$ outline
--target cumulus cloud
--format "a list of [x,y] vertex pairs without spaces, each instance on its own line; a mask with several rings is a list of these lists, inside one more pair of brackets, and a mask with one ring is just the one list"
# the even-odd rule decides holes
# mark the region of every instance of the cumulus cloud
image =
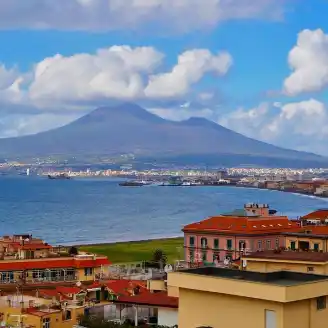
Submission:
[[272,18],[276,19],[282,16],[284,3],[290,0],[27,0],[22,6],[22,0],[0,0],[0,28],[60,29],[65,30],[90,30],[99,31],[121,29],[146,28],[155,23],[157,27],[163,26],[184,32],[188,30],[192,30],[214,26],[221,21],[230,19],[253,18]]
[[173,67],[172,71],[168,73],[158,74],[150,76],[150,80],[145,90],[145,95],[150,98],[173,97],[184,95],[188,92],[191,85],[199,81],[205,74],[210,72],[219,75],[225,75],[228,71],[232,64],[232,58],[230,54],[226,52],[218,53],[217,55],[213,55],[208,49],[197,49],[195,50],[187,51],[179,56],[177,65]]
[[213,54],[208,50],[202,49],[195,49],[184,52],[178,58],[178,62],[173,68],[171,72],[163,73],[158,72],[163,62],[164,55],[152,47],[140,47],[132,48],[128,46],[114,46],[107,49],[100,49],[94,54],[78,54],[68,57],[60,55],[45,59],[36,64],[32,81],[28,89],[28,98],[40,107],[52,106],[70,102],[79,102],[103,99],[103,100],[116,99],[128,101],[150,100],[176,99],[188,93],[193,85],[198,82],[208,73],[214,73],[218,75],[225,75],[232,64],[232,58],[228,52]]
[[219,123],[238,132],[242,133],[248,136],[279,145],[284,147],[310,151],[328,155],[328,150],[325,141],[328,136],[328,107],[323,103],[314,99],[309,100],[283,104],[273,103],[275,104],[264,103],[254,108],[248,110],[244,109],[240,109],[222,116],[219,120]]
[[289,65],[292,70],[291,75],[284,80],[284,89],[285,93],[292,96],[307,92],[319,91],[328,85],[328,35],[324,33],[321,29],[318,29],[313,31],[309,30],[304,30],[299,33],[296,46],[290,51],[288,58]]
[[[99,50],[92,54],[86,53],[77,54],[65,57],[59,54],[45,59],[35,64],[31,72],[21,73],[15,68],[7,68],[0,65],[0,118],[10,114],[14,115],[19,112],[33,113],[37,115],[43,113],[56,111],[58,115],[62,115],[64,111],[72,111],[77,109],[82,112],[112,102],[122,101],[139,102],[150,108],[174,108],[191,99],[198,110],[207,102],[212,101],[216,96],[215,92],[207,93],[201,93],[198,100],[195,96],[189,97],[194,85],[198,83],[207,74],[214,74],[219,77],[227,73],[232,64],[232,58],[229,53],[223,52],[214,54],[206,49],[194,49],[186,51],[178,56],[177,63],[171,70],[162,73],[165,55],[152,47],[132,47],[122,45]],[[34,119],[24,116],[20,122],[16,116],[6,123],[11,126],[16,125],[17,134],[35,130],[35,128],[25,128],[23,124],[26,120],[27,127],[31,126],[36,122],[45,129],[57,125],[54,120],[47,121],[45,116],[39,116]],[[1,135],[12,135],[16,133],[11,129]],[[64,114],[62,119],[66,121]]]

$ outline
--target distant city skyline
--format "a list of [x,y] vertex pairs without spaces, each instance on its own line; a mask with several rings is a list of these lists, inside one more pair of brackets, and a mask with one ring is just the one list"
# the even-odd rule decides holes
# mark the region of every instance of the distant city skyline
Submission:
[[280,146],[328,155],[328,149],[325,144],[328,120],[328,22],[326,18],[328,10],[328,2],[323,0],[230,0],[158,0],[154,1],[138,0],[53,0],[49,1],[35,0],[24,4],[18,0],[5,0],[0,3],[0,41],[3,45],[0,56],[0,137],[20,136],[46,130],[63,125],[100,106],[119,101],[139,103],[153,113],[172,120],[180,120],[195,116],[205,117],[245,135]]

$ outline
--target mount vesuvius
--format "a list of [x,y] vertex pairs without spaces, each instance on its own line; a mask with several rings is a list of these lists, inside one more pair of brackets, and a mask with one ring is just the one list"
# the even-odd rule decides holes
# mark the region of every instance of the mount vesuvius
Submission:
[[205,156],[243,156],[255,158],[278,159],[292,161],[300,161],[324,163],[328,162],[327,158],[310,153],[285,149],[247,137],[202,118],[192,118],[186,121],[176,122],[163,119],[134,104],[125,104],[113,107],[101,107],[69,124],[63,127],[32,135],[12,138],[0,139],[0,156],[23,156],[74,155],[114,155],[131,153],[137,156],[151,158],[186,156],[198,157]]

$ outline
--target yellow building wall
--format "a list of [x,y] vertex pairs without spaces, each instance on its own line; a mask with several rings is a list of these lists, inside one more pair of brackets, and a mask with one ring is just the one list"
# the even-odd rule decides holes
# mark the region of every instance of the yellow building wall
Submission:
[[179,328],[194,328],[204,326],[209,326],[215,328],[229,327],[230,328],[265,328],[265,310],[275,310],[277,318],[277,328],[293,328],[283,326],[283,305],[276,302],[264,301],[243,297],[233,296],[222,294],[203,292],[186,289],[180,289],[179,294],[179,307],[178,322]]
[[324,328],[327,326],[328,314],[328,309],[321,310],[317,310],[316,305],[316,299],[309,299],[303,301],[293,302],[284,304],[284,327],[289,328]]
[[319,250],[326,252],[328,251],[327,246],[327,242],[326,240],[311,238],[305,236],[303,237],[290,236],[286,236],[286,244],[285,244],[287,248],[291,248],[291,242],[295,242],[295,248],[297,249],[299,248],[299,244],[297,244],[301,241],[308,242],[310,246],[310,249],[314,249],[314,244],[319,244]]
[[46,313],[43,317],[25,313],[21,314],[21,308],[5,307],[0,308],[0,312],[4,314],[3,317],[7,324],[15,325],[19,318],[14,316],[22,314],[23,323],[27,325],[31,325],[35,328],[42,328],[42,323],[44,318],[50,318],[51,323],[50,324],[50,328],[71,328],[78,323],[79,316],[84,315],[84,308],[75,308],[71,309],[71,314],[72,320],[63,320],[63,316],[62,312]]
[[276,328],[323,328],[327,327],[328,315],[328,309],[321,310],[317,310],[316,305],[316,299],[311,299],[287,303],[282,303],[267,301],[250,299],[245,297],[232,296],[228,295],[196,291],[187,289],[180,289],[179,308],[179,328],[194,328],[202,326],[209,326],[215,328],[227,327],[232,328],[265,328],[265,310],[272,310],[276,312]]
[[[282,271],[290,271],[307,273],[322,274],[324,275],[327,274],[328,268],[327,264],[304,263],[300,263],[286,262],[280,261],[274,262],[274,260],[268,261],[261,261],[251,260],[247,259],[247,265],[246,269],[249,271],[263,272]],[[313,272],[308,270],[309,266],[313,268]]]
[[85,270],[84,268],[78,269],[77,268],[77,272],[78,280],[83,281],[93,281],[95,279],[95,275],[101,273],[101,267],[94,267],[96,268],[92,268],[92,274],[90,275],[85,275]]

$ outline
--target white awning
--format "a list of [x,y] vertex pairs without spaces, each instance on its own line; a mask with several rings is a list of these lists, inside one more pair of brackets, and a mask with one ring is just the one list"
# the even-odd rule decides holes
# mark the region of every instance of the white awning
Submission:
[[88,292],[96,291],[100,291],[102,289],[99,287],[97,288],[95,288],[87,289]]

